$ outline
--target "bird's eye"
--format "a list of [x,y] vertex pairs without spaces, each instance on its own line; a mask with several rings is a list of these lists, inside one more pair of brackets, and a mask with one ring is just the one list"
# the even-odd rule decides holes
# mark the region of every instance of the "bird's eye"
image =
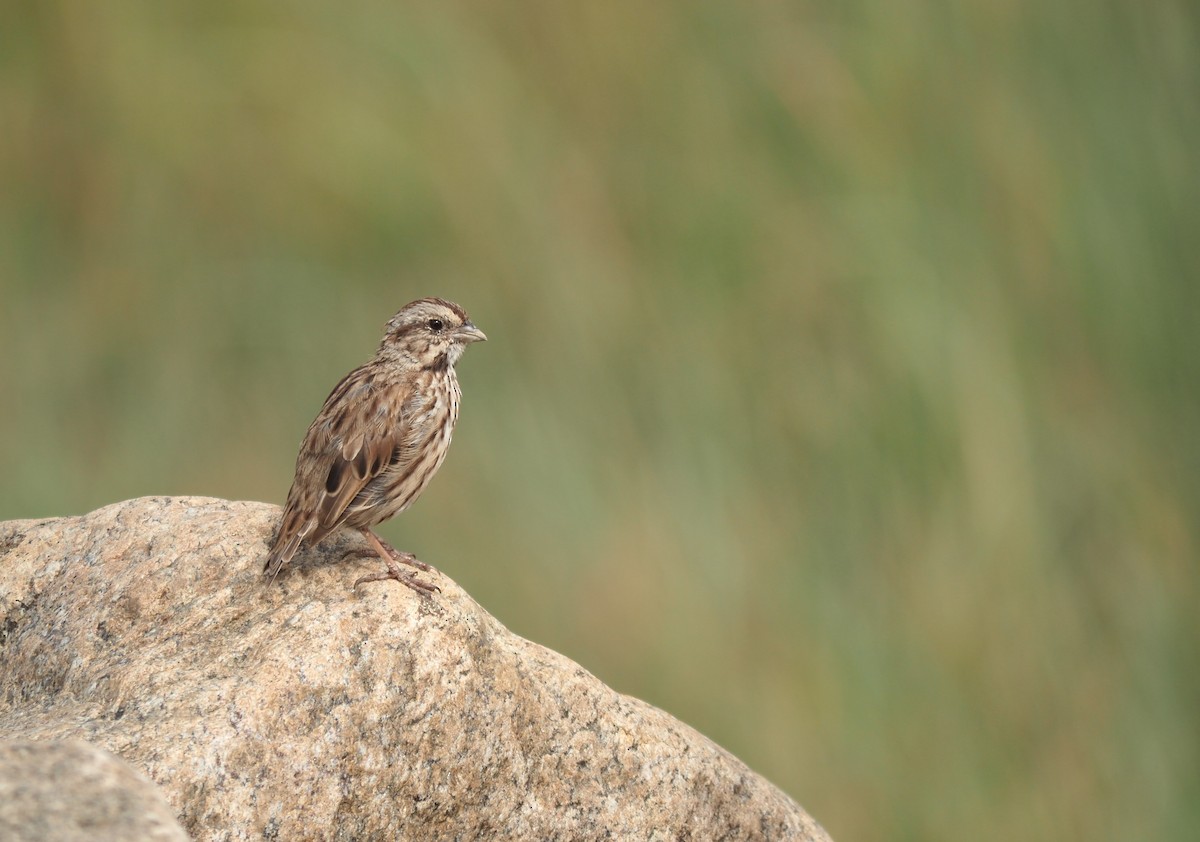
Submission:
[[444,324],[442,320],[435,318],[428,320],[428,326],[432,331],[436,332],[440,332],[444,328]]

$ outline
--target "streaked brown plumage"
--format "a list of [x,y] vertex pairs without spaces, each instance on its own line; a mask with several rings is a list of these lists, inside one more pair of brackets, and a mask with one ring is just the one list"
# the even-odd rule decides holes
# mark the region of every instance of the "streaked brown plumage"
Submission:
[[281,523],[263,568],[272,579],[303,546],[313,546],[342,525],[362,532],[388,571],[361,577],[353,584],[394,578],[425,595],[437,588],[399,567],[399,561],[427,571],[429,566],[382,543],[371,528],[404,510],[419,496],[444,460],[458,415],[461,394],[454,367],[468,344],[487,339],[457,304],[437,298],[423,298],[404,306],[389,322],[375,358],[346,375],[334,388],[303,438]]

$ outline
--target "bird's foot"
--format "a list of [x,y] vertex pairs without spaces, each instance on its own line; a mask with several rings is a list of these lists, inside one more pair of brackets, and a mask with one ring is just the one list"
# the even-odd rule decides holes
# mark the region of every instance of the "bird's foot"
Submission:
[[432,567],[416,558],[414,554],[397,550],[384,542],[369,529],[362,532],[373,548],[370,552],[354,550],[353,555],[376,555],[386,563],[387,571],[363,576],[355,581],[353,587],[365,582],[380,581],[388,579],[395,579],[427,598],[434,590],[440,592],[440,588],[417,578],[415,574],[400,568],[399,563],[404,563],[423,571],[432,571]]
[[362,576],[355,581],[352,587],[356,588],[363,583],[393,579],[397,580],[424,597],[429,598],[433,591],[441,592],[439,587],[421,580],[413,573],[403,569],[394,561],[387,559],[387,571]]

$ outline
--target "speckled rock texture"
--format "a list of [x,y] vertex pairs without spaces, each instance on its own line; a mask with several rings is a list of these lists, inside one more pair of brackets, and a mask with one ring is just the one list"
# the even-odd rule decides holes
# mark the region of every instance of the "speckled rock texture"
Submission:
[[260,572],[279,510],[276,506],[201,498],[145,498],[115,504],[82,517],[0,523],[0,740],[82,740],[115,753],[158,785],[190,837],[215,840],[522,839],[828,839],[824,832],[795,802],[703,736],[654,707],[611,690],[571,660],[510,633],[443,574],[429,574],[442,592],[427,600],[394,581],[350,587],[356,576],[379,569],[376,558],[343,559],[346,550],[366,544],[358,534],[341,534],[302,556],[272,584]]
[[188,837],[175,818],[174,811],[153,784],[117,757],[93,745],[76,740],[48,742],[0,742],[0,840],[7,842],[127,842],[132,839],[147,842],[186,842]]

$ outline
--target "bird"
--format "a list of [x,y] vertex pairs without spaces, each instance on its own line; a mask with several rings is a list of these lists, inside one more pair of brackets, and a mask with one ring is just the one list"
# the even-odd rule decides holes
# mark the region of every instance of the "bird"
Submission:
[[406,304],[388,321],[375,357],[344,376],[330,393],[301,441],[294,475],[277,532],[268,552],[263,571],[272,581],[303,547],[312,547],[342,527],[360,531],[370,548],[348,554],[378,555],[387,570],[359,577],[352,586],[394,578],[425,597],[440,589],[400,566],[400,562],[424,572],[433,569],[411,553],[399,551],[382,541],[372,528],[408,508],[421,494],[445,459],[458,417],[461,395],[455,367],[468,345],[488,339],[460,305],[432,296]]

